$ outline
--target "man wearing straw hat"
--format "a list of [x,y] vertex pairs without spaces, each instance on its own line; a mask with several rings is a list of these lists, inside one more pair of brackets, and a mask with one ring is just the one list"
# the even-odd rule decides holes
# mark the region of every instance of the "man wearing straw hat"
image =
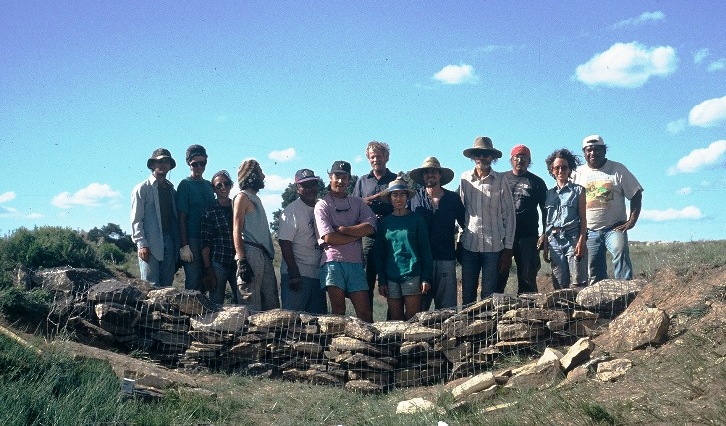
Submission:
[[508,271],[511,266],[516,219],[512,196],[507,179],[503,174],[495,172],[491,166],[497,159],[502,157],[501,151],[495,149],[490,137],[477,137],[472,148],[463,151],[463,155],[475,163],[474,169],[463,173],[461,177],[460,194],[466,211],[464,232],[461,239],[462,245],[461,261],[462,269],[462,297],[464,305],[475,302],[477,297],[476,292],[479,285],[479,278],[481,272],[481,299],[489,296],[496,290],[499,271]]
[[421,187],[410,201],[410,207],[412,211],[421,215],[425,218],[428,226],[430,245],[433,261],[433,275],[431,291],[423,295],[422,310],[428,310],[433,300],[436,309],[456,307],[458,302],[456,270],[456,244],[457,222],[462,229],[465,225],[465,210],[460,196],[454,192],[442,187],[455,179],[453,170],[441,167],[439,160],[435,157],[427,157],[419,168],[413,169],[409,175]]

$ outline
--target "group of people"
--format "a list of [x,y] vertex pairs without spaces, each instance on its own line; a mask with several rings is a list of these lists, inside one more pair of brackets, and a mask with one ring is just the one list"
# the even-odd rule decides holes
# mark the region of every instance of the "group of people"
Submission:
[[[460,262],[463,305],[505,290],[513,260],[516,264],[518,292],[537,292],[537,274],[541,266],[539,250],[551,265],[554,289],[588,285],[608,277],[606,251],[612,255],[614,278],[627,280],[633,278],[626,231],[634,227],[640,214],[643,188],[625,166],[606,158],[607,147],[599,134],[584,138],[582,148],[585,164],[568,149],[557,149],[544,160],[555,183],[549,190],[543,179],[528,171],[532,161],[530,149],[522,144],[512,147],[510,154],[511,171],[497,172],[491,167],[503,155],[488,137],[479,137],[463,153],[475,166],[461,175],[458,194],[443,187],[454,180],[454,172],[432,156],[408,173],[392,173],[387,166],[391,151],[387,144],[372,140],[365,149],[371,172],[360,176],[350,192],[351,163],[335,160],[328,171],[329,191],[321,198],[322,179],[309,169],[297,170],[294,180],[298,197],[284,209],[280,217],[278,237],[282,258],[279,290],[273,267],[274,249],[265,211],[256,192],[264,187],[264,174],[258,161],[249,158],[241,163],[236,179],[241,191],[232,201],[229,195],[234,183],[227,171],[217,172],[209,182],[202,177],[208,154],[201,145],[190,145],[185,155],[192,174],[180,183],[177,192],[165,176],[177,165],[168,150],[159,147],[146,162],[153,175],[135,187],[132,196],[132,237],[137,245],[141,276],[158,287],[171,285],[178,257],[183,262],[186,289],[208,291],[212,301],[223,304],[227,283],[232,287],[232,303],[244,303],[254,312],[281,307],[316,314],[326,314],[329,300],[331,314],[345,315],[347,297],[359,318],[372,323],[374,289],[387,299],[387,319],[406,320],[422,310],[457,307],[459,299],[455,263]],[[630,200],[629,213],[624,200]]]

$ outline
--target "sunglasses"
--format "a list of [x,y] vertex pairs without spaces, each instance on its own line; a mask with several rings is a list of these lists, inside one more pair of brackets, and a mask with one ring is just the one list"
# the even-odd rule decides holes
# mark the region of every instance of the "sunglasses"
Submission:
[[208,164],[207,163],[206,161],[193,161],[195,162],[191,162],[190,165],[192,167],[204,167]]
[[351,207],[350,199],[346,197],[348,204],[347,208],[340,208],[338,207],[333,198],[333,203],[336,212],[344,212],[350,210],[352,206]]
[[215,188],[219,190],[221,190],[226,188],[230,188],[234,185],[233,184],[231,181],[227,181],[225,182],[221,182],[215,185]]

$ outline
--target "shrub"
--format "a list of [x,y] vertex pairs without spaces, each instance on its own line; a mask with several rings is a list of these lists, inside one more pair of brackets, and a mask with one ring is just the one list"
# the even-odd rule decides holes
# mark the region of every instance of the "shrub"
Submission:
[[126,258],[126,254],[114,243],[102,243],[97,248],[100,258],[105,261],[110,263],[115,264],[123,263]]
[[23,318],[27,319],[40,318],[44,318],[48,315],[52,301],[52,295],[46,290],[38,288],[27,291],[22,290],[16,287],[10,287],[0,291],[0,315],[12,322]]
[[44,226],[29,230],[25,228],[19,228],[12,233],[1,247],[3,249],[0,255],[5,263],[9,263],[10,267],[20,264],[32,269],[64,266],[98,268],[102,268],[103,266],[94,249],[79,233],[68,228]]

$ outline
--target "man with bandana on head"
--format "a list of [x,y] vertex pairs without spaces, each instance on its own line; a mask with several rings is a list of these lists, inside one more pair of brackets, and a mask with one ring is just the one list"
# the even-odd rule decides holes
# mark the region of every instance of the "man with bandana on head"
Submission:
[[233,204],[233,239],[236,253],[235,258],[237,262],[237,279],[241,303],[246,304],[248,309],[252,311],[263,311],[280,307],[277,283],[272,261],[274,257],[274,248],[265,210],[257,194],[264,186],[265,176],[258,162],[253,159],[244,160],[238,170],[238,183],[241,191],[235,198]]

